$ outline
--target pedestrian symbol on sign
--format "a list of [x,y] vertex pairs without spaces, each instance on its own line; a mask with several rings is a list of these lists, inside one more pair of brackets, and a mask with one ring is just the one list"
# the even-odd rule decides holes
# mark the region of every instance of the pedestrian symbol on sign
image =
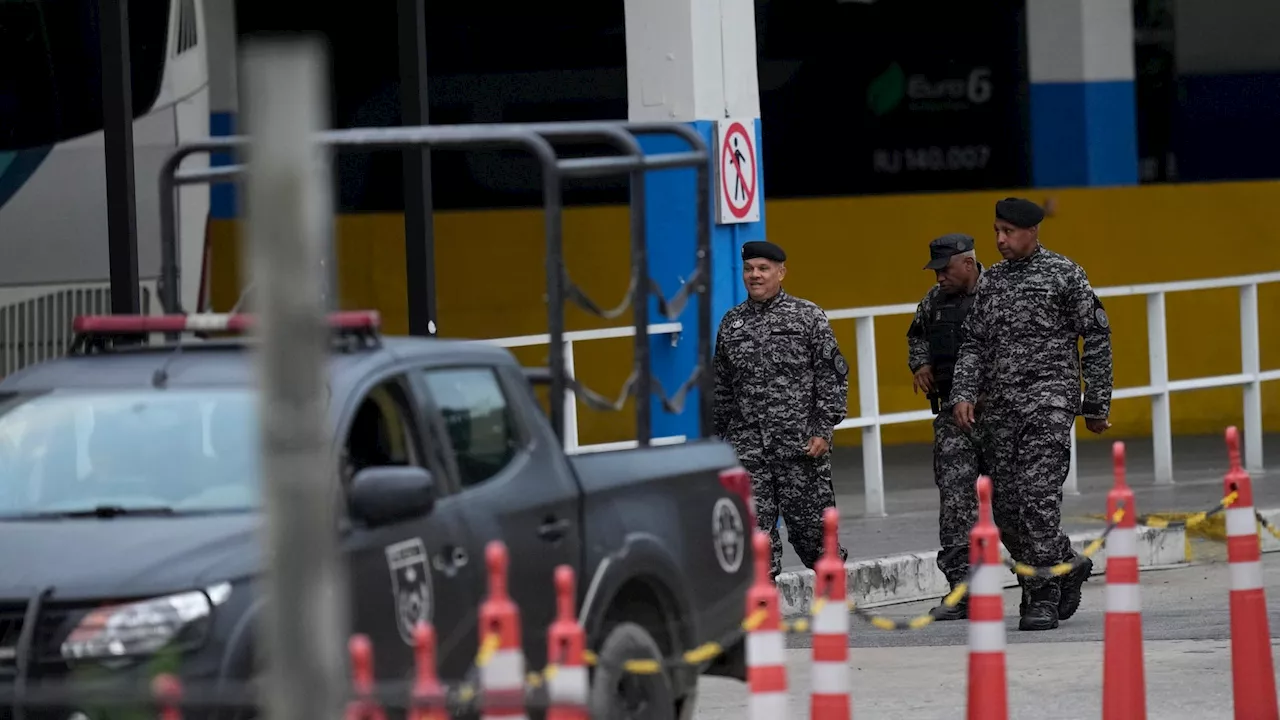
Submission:
[[735,199],[746,200],[746,190],[743,184],[743,171],[742,164],[746,159],[739,146],[740,139],[737,135],[732,138],[733,154],[733,162],[736,170],[735,177]]
[[756,144],[754,120],[725,119],[717,121],[716,145],[718,150],[716,178],[718,219],[719,224],[753,222],[760,220],[759,204],[761,200],[758,187],[759,171],[759,158]]

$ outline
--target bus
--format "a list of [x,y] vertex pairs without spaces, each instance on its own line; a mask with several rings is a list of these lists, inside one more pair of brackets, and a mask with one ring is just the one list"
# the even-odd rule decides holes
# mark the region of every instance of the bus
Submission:
[[[63,351],[73,314],[109,311],[109,266],[98,0],[0,0],[0,258],[0,376]],[[131,71],[140,298],[144,308],[158,313],[154,287],[159,274],[158,181],[161,164],[177,144],[209,136],[208,66],[205,45],[204,0],[128,0],[128,24]],[[179,191],[180,253],[184,278],[200,279],[209,197],[207,186]],[[199,282],[186,283],[183,306],[199,306]],[[208,160],[197,155],[183,167],[197,167]]]

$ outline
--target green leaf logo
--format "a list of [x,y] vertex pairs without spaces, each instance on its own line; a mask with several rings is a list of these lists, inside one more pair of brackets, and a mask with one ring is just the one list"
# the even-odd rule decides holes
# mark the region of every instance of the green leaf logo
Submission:
[[896,108],[903,98],[905,90],[905,74],[901,66],[895,61],[881,74],[870,82],[867,89],[867,106],[876,116],[882,116]]

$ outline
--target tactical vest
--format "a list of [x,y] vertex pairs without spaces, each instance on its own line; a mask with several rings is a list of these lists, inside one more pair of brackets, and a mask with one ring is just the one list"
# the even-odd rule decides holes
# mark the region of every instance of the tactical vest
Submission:
[[958,295],[943,295],[933,309],[927,325],[926,338],[929,348],[935,386],[935,390],[940,398],[944,400],[948,397],[951,387],[953,371],[963,340],[962,333],[962,325],[977,295],[965,293]]

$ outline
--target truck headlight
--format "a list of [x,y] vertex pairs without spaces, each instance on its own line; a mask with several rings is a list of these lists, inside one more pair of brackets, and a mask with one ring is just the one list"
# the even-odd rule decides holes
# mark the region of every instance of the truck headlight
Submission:
[[105,659],[152,654],[175,640],[197,643],[207,630],[213,607],[225,601],[230,592],[230,584],[223,583],[201,591],[193,591],[140,601],[97,608],[85,615],[61,646],[61,654],[66,659]]

